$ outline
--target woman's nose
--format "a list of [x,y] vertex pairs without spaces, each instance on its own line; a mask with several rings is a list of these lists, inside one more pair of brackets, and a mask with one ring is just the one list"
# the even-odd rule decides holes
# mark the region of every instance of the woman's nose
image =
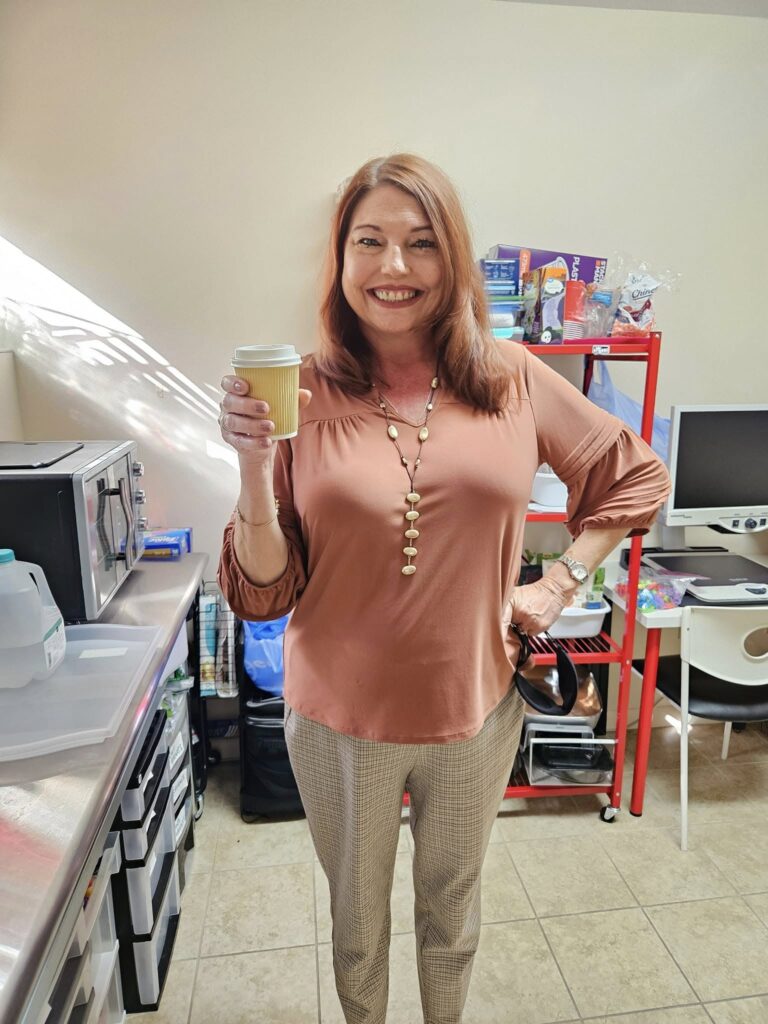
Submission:
[[407,273],[408,271],[403,252],[400,246],[388,246],[384,254],[383,269],[391,273],[402,274]]

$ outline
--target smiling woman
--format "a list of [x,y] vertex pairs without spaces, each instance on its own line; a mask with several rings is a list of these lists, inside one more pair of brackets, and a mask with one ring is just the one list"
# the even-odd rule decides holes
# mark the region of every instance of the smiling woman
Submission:
[[[413,837],[416,941],[424,1020],[460,1022],[480,930],[480,875],[494,820],[510,775],[522,724],[522,702],[511,683],[522,645],[508,628],[511,621],[531,634],[550,628],[582,579],[630,529],[646,529],[666,493],[666,472],[654,454],[619,421],[599,409],[522,345],[493,341],[467,227],[455,189],[442,171],[418,157],[402,154],[366,163],[346,185],[331,224],[319,349],[302,362],[299,435],[272,445],[270,411],[235,378],[224,379],[223,437],[239,451],[241,486],[238,513],[226,528],[218,578],[230,606],[242,619],[269,620],[293,612],[284,637],[286,732],[289,754],[318,855],[330,883],[335,980],[347,1024],[384,1024],[386,1016],[391,887],[404,791],[408,792]],[[525,517],[534,474],[544,460],[569,487],[569,528],[577,539],[544,579],[518,587]]]
[[376,352],[387,335],[386,353],[397,359],[398,351],[407,351],[410,363],[414,354],[406,337],[419,339],[418,349],[432,365],[435,348],[441,350],[441,370],[446,383],[469,404],[496,413],[502,409],[509,390],[509,365],[500,357],[490,333],[483,286],[474,259],[467,224],[454,186],[440,168],[413,154],[400,154],[368,162],[349,180],[337,206],[330,233],[321,310],[321,341],[316,357],[319,371],[350,393],[362,394],[371,388]]

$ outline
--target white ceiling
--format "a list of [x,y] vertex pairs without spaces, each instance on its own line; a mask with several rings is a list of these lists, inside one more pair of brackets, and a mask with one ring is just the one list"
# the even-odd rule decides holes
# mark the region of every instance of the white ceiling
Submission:
[[734,15],[768,18],[768,0],[512,0],[512,2],[520,2],[567,6],[580,6],[598,8],[633,10],[647,10],[680,13]]

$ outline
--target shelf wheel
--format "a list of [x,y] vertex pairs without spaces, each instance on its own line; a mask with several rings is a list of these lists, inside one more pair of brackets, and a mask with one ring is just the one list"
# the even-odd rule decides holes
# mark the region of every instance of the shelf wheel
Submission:
[[609,805],[602,808],[600,812],[600,819],[605,822],[612,823],[616,818],[619,812],[619,809]]

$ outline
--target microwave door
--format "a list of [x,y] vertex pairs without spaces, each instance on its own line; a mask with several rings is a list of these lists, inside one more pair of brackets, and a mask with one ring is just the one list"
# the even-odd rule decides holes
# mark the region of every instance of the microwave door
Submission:
[[90,565],[90,583],[93,588],[94,605],[93,612],[98,613],[114,590],[118,579],[112,540],[113,532],[110,497],[109,493],[110,485],[106,470],[85,482],[85,493],[88,529],[88,546]]
[[113,549],[117,563],[118,581],[122,579],[132,568],[136,560],[135,518],[133,512],[130,477],[130,466],[126,459],[109,468],[113,532],[112,537]]

